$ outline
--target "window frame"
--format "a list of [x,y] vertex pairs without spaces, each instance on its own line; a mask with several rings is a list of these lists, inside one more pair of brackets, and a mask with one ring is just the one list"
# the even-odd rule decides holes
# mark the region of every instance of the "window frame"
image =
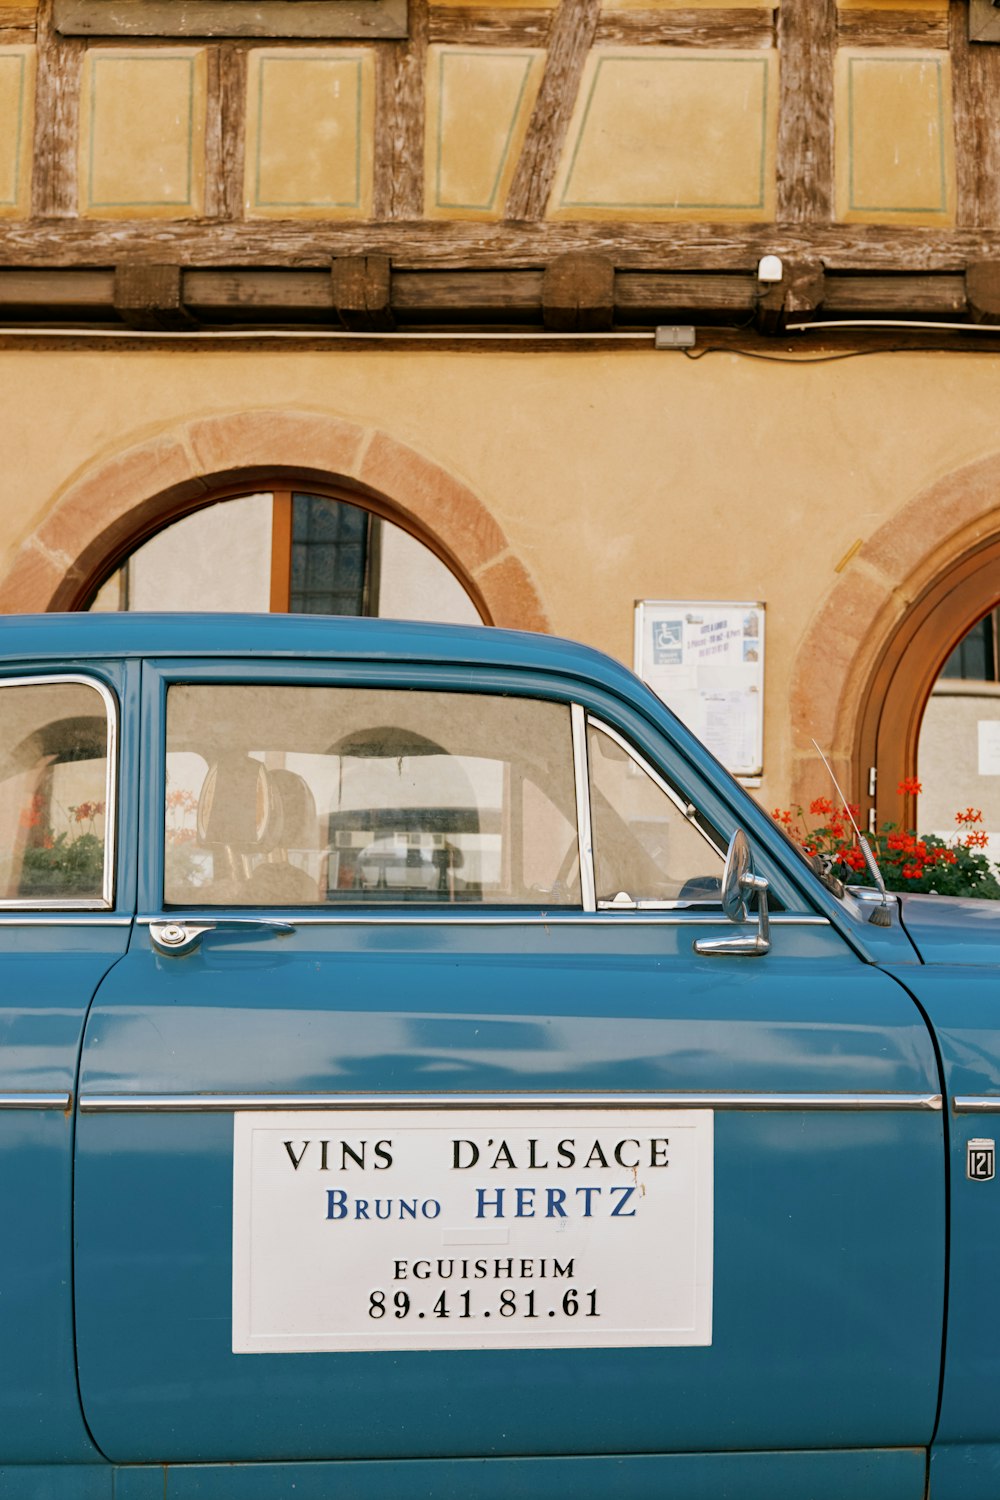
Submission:
[[[604,733],[643,771],[720,859],[725,862],[726,846],[711,837],[695,804],[685,799],[619,731],[592,712],[580,709],[584,716],[582,744],[588,793],[590,785],[589,754],[586,733],[591,728]],[[721,909],[721,892],[718,900],[689,898],[669,900],[639,898],[627,904],[596,900],[596,881],[591,829],[591,846],[589,850],[590,880],[595,902],[594,909],[599,912],[632,911],[671,911]],[[590,819],[588,806],[588,827]]]
[[723,837],[691,801],[684,798],[627,736],[570,691],[543,691],[535,683],[516,686],[484,679],[455,686],[449,664],[442,664],[414,681],[410,662],[394,673],[370,672],[370,664],[354,663],[329,675],[302,662],[294,673],[253,669],[246,662],[218,674],[214,664],[199,662],[201,670],[185,671],[181,663],[150,662],[160,678],[162,754],[153,783],[158,789],[158,812],[154,886],[157,896],[149,908],[177,921],[178,912],[220,913],[234,906],[167,902],[165,879],[166,811],[165,757],[168,689],[181,684],[216,685],[336,687],[346,691],[359,687],[405,688],[416,692],[492,693],[499,697],[520,697],[562,705],[569,710],[582,902],[569,906],[526,908],[513,903],[461,903],[457,905],[413,902],[300,907],[294,903],[256,907],[239,906],[238,911],[264,910],[276,912],[308,911],[302,922],[398,921],[403,912],[407,921],[569,921],[582,918],[604,921],[607,916],[633,917],[638,913],[690,916],[693,921],[719,920],[721,900],[683,898],[671,900],[642,898],[626,906],[597,900],[590,795],[590,772],[587,736],[590,726],[607,734],[653,782],[723,861],[727,850]]
[[105,834],[101,892],[100,897],[76,897],[0,898],[0,911],[107,911],[115,908],[117,856],[117,805],[118,783],[119,706],[117,698],[109,686],[98,678],[85,673],[40,673],[13,677],[0,676],[0,692],[9,687],[79,685],[94,689],[103,701],[106,715],[105,765]]

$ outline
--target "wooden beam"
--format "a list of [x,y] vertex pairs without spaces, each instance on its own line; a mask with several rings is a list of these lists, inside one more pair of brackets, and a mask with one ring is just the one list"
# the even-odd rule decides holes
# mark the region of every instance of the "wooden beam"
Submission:
[[679,10],[604,10],[600,15],[595,36],[596,44],[647,45],[666,45],[680,47],[766,48],[773,45],[775,33],[773,8],[755,9]]
[[834,82],[833,69],[836,44],[837,0],[785,0],[778,12],[778,43],[781,62],[777,162],[777,220],[782,225],[822,225],[832,221],[834,194]]
[[601,0],[561,0],[553,21],[548,53],[539,91],[507,199],[506,218],[513,220],[538,220],[543,217],[585,65],[590,52],[600,15]]
[[967,268],[965,279],[966,294],[973,320],[978,323],[1000,323],[1000,261],[974,263]]
[[395,323],[391,306],[391,260],[385,254],[336,258],[332,264],[332,300],[344,328],[360,330],[389,330]]
[[131,327],[139,329],[165,329],[191,326],[194,322],[182,299],[181,268],[176,265],[125,262],[115,267],[113,290],[114,308],[119,317]]
[[293,266],[327,271],[334,255],[390,254],[396,270],[477,270],[544,269],[556,256],[577,249],[606,254],[619,270],[702,272],[754,271],[763,254],[776,254],[785,261],[820,260],[831,272],[963,272],[967,262],[1000,259],[1000,227],[979,229],[915,228],[845,224],[810,227],[716,223],[610,224],[595,222],[516,224],[452,221],[389,224],[266,220],[223,223],[204,221],[101,221],[72,218],[54,226],[36,221],[0,220],[0,266],[33,268],[108,267],[126,258],[208,269],[238,266],[248,270]]
[[538,271],[478,272],[400,272],[393,275],[392,304],[398,323],[411,325],[454,324],[466,321],[479,325],[514,324],[541,324],[542,273]]
[[205,152],[205,215],[210,218],[233,220],[243,217],[247,60],[246,49],[239,44],[225,43],[208,50],[208,77]]
[[19,42],[35,35],[37,26],[35,9],[0,5],[0,33],[15,33],[9,40]]
[[786,262],[783,281],[762,289],[754,272],[615,271],[607,256],[561,256],[546,270],[391,271],[385,258],[361,257],[335,262],[333,269],[190,268],[181,272],[177,266],[123,265],[114,273],[105,269],[0,269],[0,310],[9,322],[28,319],[105,321],[117,313],[138,326],[183,326],[185,309],[203,324],[322,325],[360,330],[406,326],[544,326],[561,331],[591,331],[617,324],[638,327],[673,321],[744,324],[756,311],[760,326],[776,331],[790,318],[800,322],[819,310],[827,317],[935,318],[990,321],[1000,307],[1000,260],[970,267],[968,273],[853,275],[824,272],[815,261]]
[[77,153],[83,44],[76,40],[62,41],[55,37],[52,28],[52,0],[40,0],[38,19],[32,193],[32,216],[40,218],[68,218],[76,215],[78,206]]
[[971,44],[968,38],[968,12],[964,0],[951,0],[950,23],[954,120],[956,146],[957,220],[960,227],[993,228],[1000,222],[1000,135],[996,127],[996,106],[1000,93],[1000,45]]
[[384,45],[376,50],[375,155],[374,161],[373,214],[377,220],[416,220],[422,218],[424,207],[424,162],[425,84],[428,37],[428,9],[426,0],[409,0],[409,41]]
[[745,319],[754,307],[756,281],[749,273],[731,275],[686,273],[619,272],[615,278],[615,310],[618,323],[647,325],[673,321],[697,322],[703,319],[714,321],[721,318]]
[[823,313],[830,316],[883,316],[918,319],[929,316],[951,319],[965,318],[967,307],[964,275],[930,276],[908,275],[886,276],[826,276],[823,303]]
[[406,0],[257,0],[251,5],[239,0],[89,0],[54,0],[54,26],[62,36],[182,38],[378,39],[404,37],[407,33]]
[[553,12],[549,10],[506,8],[496,9],[474,6],[430,6],[428,22],[428,42],[455,45],[530,47],[543,47],[548,44]]
[[837,20],[838,40],[841,45],[902,48],[911,47],[946,48],[949,44],[949,20],[947,11],[878,10],[873,9],[840,9]]
[[554,260],[546,270],[542,280],[542,315],[546,328],[556,331],[594,331],[610,329],[614,320],[615,298],[614,291],[615,271],[613,262],[605,256],[584,252],[571,252]]

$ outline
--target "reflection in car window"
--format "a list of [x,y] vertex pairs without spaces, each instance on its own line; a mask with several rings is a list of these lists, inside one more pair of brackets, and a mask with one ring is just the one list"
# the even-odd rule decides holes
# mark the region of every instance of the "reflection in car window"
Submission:
[[588,745],[596,895],[598,902],[612,902],[617,897],[634,901],[719,903],[724,860],[718,848],[692,812],[686,814],[617,738],[593,721],[588,722]]
[[104,699],[97,689],[77,681],[0,684],[0,901],[22,905],[73,902],[100,903],[105,894],[105,864],[109,722]]
[[291,905],[349,903],[500,903],[534,907],[581,905],[570,709],[563,705],[522,698],[474,694],[352,688],[184,684],[168,691],[164,898],[170,904]]

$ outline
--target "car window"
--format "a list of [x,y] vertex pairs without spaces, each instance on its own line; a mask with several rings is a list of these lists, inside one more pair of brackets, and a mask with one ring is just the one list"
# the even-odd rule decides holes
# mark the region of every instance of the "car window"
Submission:
[[111,875],[108,858],[110,745],[113,731],[111,703],[98,688],[77,680],[0,683],[0,903],[23,905],[108,904],[111,898]]
[[596,898],[599,904],[631,901],[719,903],[724,861],[721,838],[700,819],[699,815],[645,766],[614,731],[590,718],[587,733]]
[[168,691],[164,895],[167,904],[320,905],[390,902],[437,904],[478,903],[544,907],[582,905],[570,708],[527,698],[423,691],[257,685],[178,684]]

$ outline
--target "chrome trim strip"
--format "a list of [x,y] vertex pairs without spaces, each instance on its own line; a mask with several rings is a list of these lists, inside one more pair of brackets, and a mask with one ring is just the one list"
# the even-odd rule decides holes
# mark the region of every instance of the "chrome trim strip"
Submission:
[[[436,926],[449,928],[491,926],[555,927],[589,925],[612,928],[631,925],[702,926],[731,926],[721,912],[702,914],[666,908],[655,911],[605,910],[594,913],[557,909],[551,911],[495,914],[468,909],[468,914],[457,915],[430,908],[420,915],[390,910],[374,910],[316,915],[302,914],[298,909],[274,907],[269,910],[297,928],[351,926]],[[167,921],[182,924],[209,921],[216,913],[221,923],[223,912],[248,911],[257,908],[230,908],[212,907],[197,913],[142,914],[134,919],[139,926]],[[815,914],[778,913],[770,915],[771,925],[791,927],[830,927],[830,918]]]
[[18,911],[0,910],[0,927],[7,926],[38,927],[69,926],[128,927],[133,919],[129,916],[107,915],[103,907],[92,910],[92,914],[82,915],[75,911],[66,911],[63,915],[34,911]]
[[985,1096],[955,1096],[952,1102],[955,1114],[983,1114],[1000,1113],[1000,1095],[989,1095]]
[[941,1111],[941,1094],[666,1092],[627,1094],[480,1093],[410,1094],[393,1093],[205,1094],[83,1094],[79,1101],[80,1112],[90,1113],[275,1111],[293,1109],[345,1110],[354,1109],[472,1109],[495,1110],[541,1108],[562,1110],[581,1109],[617,1109],[696,1108],[720,1110],[806,1111]]
[[104,702],[107,724],[105,790],[105,839],[101,897],[72,900],[47,899],[21,900],[0,899],[0,912],[19,910],[106,910],[114,906],[114,887],[117,856],[116,833],[117,757],[118,733],[118,703],[112,691],[97,678],[81,673],[32,675],[17,677],[0,677],[0,688],[46,685],[74,684],[83,685],[97,692]]
[[37,1110],[66,1112],[70,1108],[72,1096],[68,1093],[0,1093],[0,1110]]
[[571,720],[574,766],[578,842],[581,880],[581,901],[585,913],[595,913],[597,908],[589,782],[589,766],[585,712],[581,704],[573,703],[571,707]]

